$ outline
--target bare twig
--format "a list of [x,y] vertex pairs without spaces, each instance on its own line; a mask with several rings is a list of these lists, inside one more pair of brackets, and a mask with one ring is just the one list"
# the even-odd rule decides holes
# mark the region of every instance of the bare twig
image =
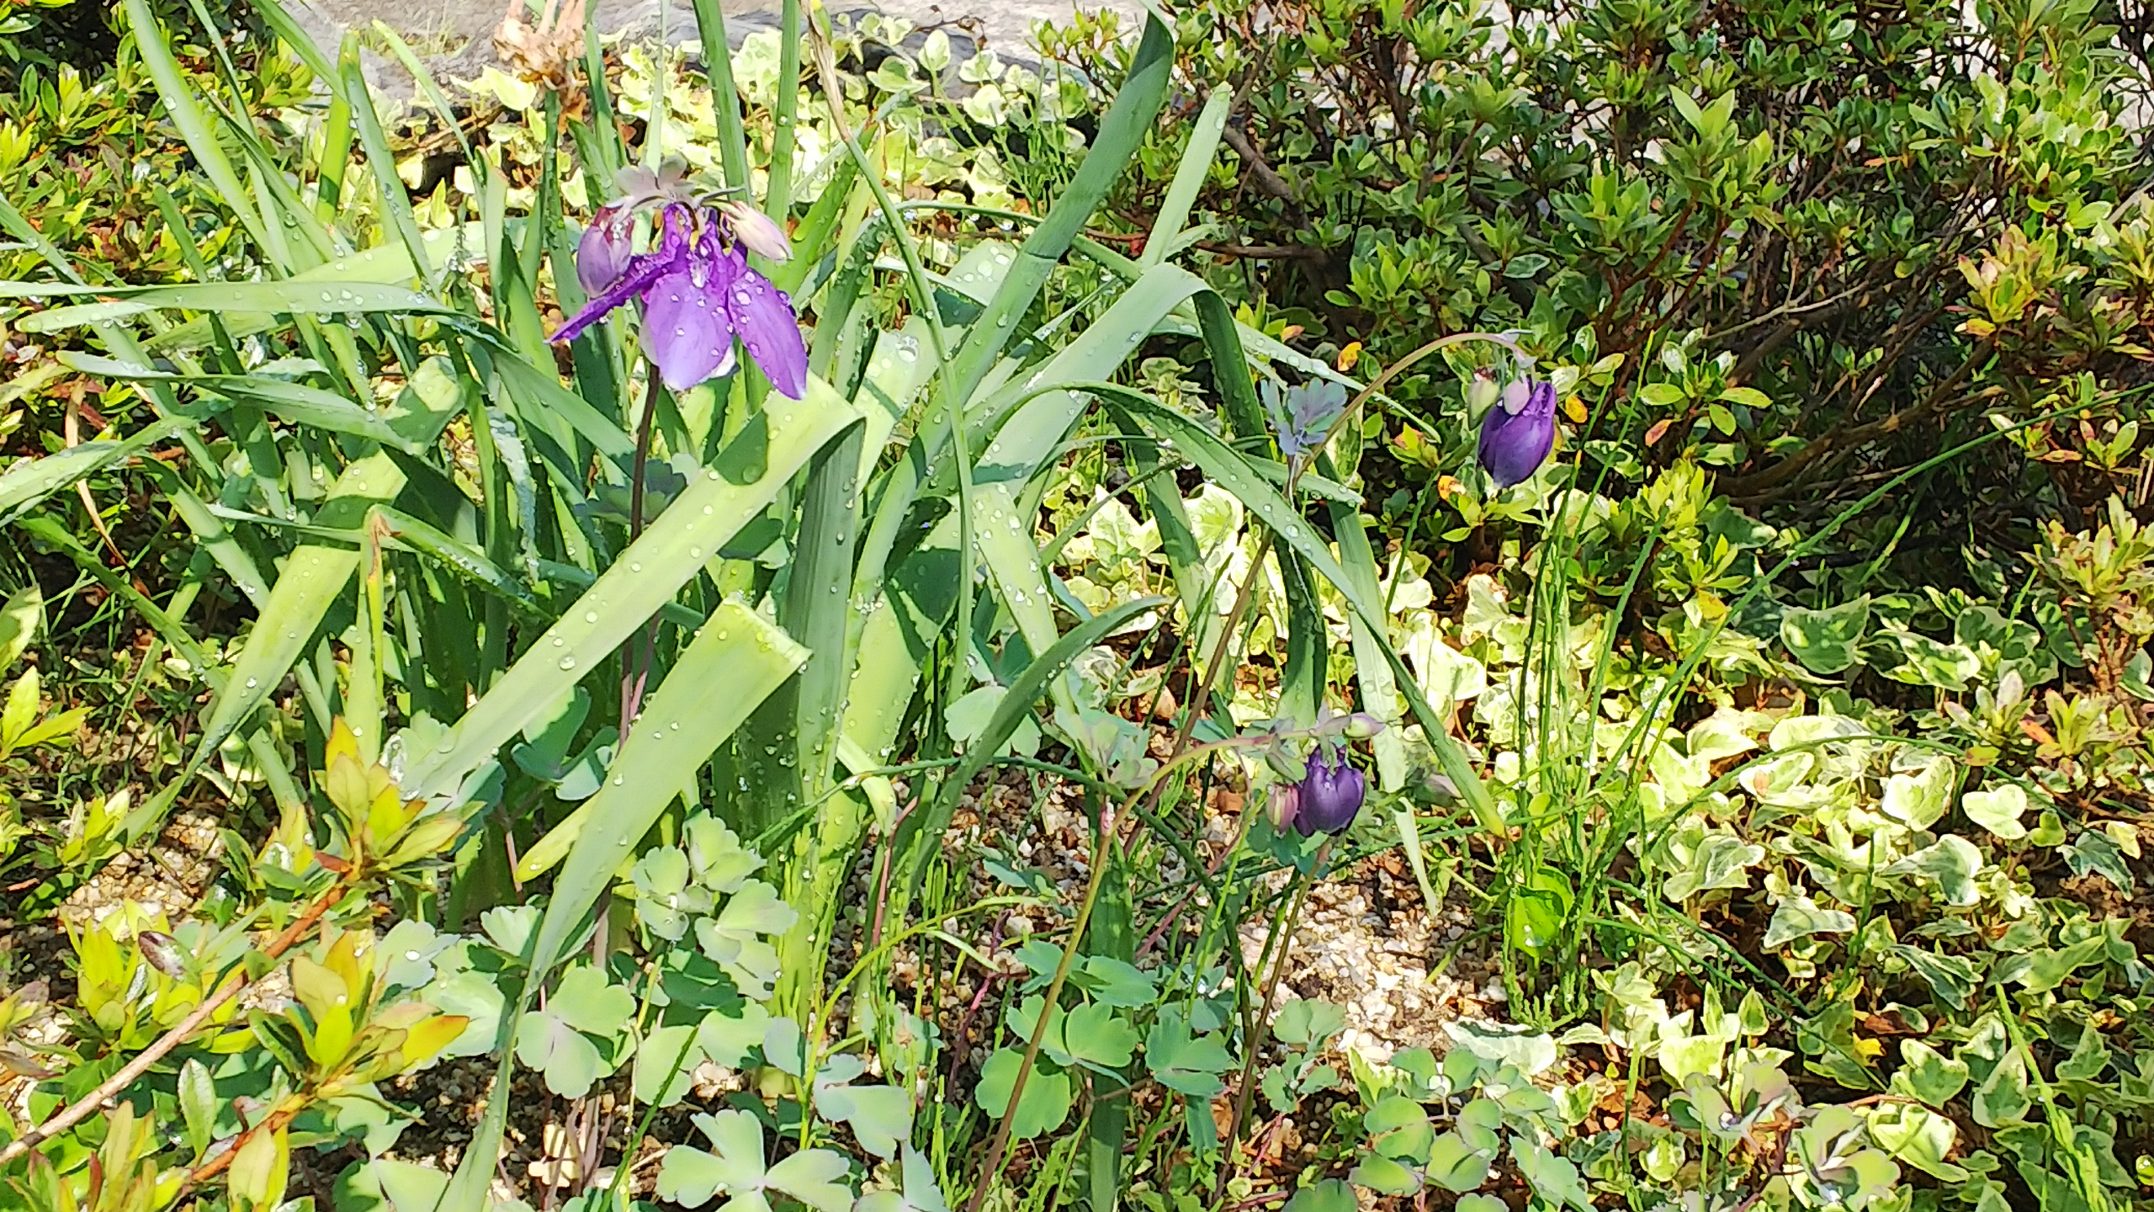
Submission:
[[[241,972],[235,972],[212,995],[95,1089],[0,1149],[0,1167],[8,1164],[94,1113],[108,1102],[116,1098],[253,982]],[[352,876],[348,874],[261,949],[262,956],[274,960],[292,947],[316,925],[324,914],[349,892]]]

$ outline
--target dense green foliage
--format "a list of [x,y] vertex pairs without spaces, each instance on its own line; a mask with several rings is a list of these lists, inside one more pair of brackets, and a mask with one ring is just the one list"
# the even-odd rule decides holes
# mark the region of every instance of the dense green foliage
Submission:
[[[2154,1193],[2154,537],[2145,526],[2154,257],[2146,16],[2073,0],[1886,10],[1788,0],[1530,6],[1209,0],[1130,32],[1109,16],[1040,31],[1042,60],[1020,65],[878,17],[847,28],[788,2],[784,32],[731,45],[713,0],[690,47],[606,47],[535,18],[509,68],[437,83],[392,35],[372,42],[422,73],[401,114],[265,1],[261,37],[230,38],[226,11],[124,0],[103,69],[71,71],[20,39],[0,103],[0,890],[0,1207],[62,1210],[803,1207],[829,1212],[1015,1208],[2124,1210]],[[578,239],[629,166],[670,163],[781,220],[795,255],[754,261],[800,308],[811,378],[797,401],[745,367],[676,393],[656,381],[633,309],[562,347],[547,340],[583,304]],[[1477,467],[1476,433],[1507,381],[1555,385],[1556,456],[1514,487]]]

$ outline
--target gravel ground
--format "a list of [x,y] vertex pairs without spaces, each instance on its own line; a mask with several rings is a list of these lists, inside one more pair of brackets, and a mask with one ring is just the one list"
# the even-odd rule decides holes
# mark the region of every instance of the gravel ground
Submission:
[[[369,29],[376,20],[387,25],[424,57],[438,78],[469,77],[496,59],[491,37],[506,9],[494,0],[464,0],[446,5],[436,0],[310,0],[294,8],[301,22],[323,47],[335,47],[347,31]],[[994,47],[1006,59],[1024,58],[1030,31],[1038,22],[1066,22],[1075,10],[1113,9],[1133,17],[1141,8],[1137,0],[894,0],[865,5],[840,0],[829,7],[836,18],[873,10],[904,18],[923,28],[940,27]],[[690,0],[587,0],[601,36],[656,37],[662,29],[675,42],[694,38],[695,24]],[[736,43],[751,32],[777,27],[779,0],[722,0],[729,33]],[[410,95],[413,83],[402,67],[371,53],[365,58],[369,80],[382,94],[400,98]]]

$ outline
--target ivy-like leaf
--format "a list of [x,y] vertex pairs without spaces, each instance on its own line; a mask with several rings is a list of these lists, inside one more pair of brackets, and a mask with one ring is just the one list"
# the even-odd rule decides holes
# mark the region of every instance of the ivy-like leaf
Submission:
[[1820,934],[1849,933],[1856,928],[1857,922],[1853,915],[1844,911],[1820,908],[1811,898],[1797,894],[1783,898],[1777,906],[1768,926],[1762,945],[1768,949],[1774,949],[1794,941]]

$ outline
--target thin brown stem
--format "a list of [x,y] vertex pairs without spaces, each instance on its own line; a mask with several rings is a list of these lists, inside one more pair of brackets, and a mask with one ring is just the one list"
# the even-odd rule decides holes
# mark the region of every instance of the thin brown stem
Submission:
[[[632,470],[629,516],[629,541],[632,545],[643,532],[647,470],[653,439],[654,421],[660,398],[660,379],[652,367],[642,415],[639,420]],[[657,621],[654,617],[646,633],[642,660],[639,666],[632,652],[624,652],[619,740],[625,744],[637,713],[653,659]]]
[[1226,1187],[1234,1172],[1234,1151],[1253,1096],[1255,1064],[1267,1040],[1269,1020],[1277,990],[1292,949],[1294,932],[1297,928],[1311,889],[1321,877],[1332,849],[1333,839],[1327,838],[1318,851],[1310,876],[1303,881],[1281,927],[1278,954],[1266,979],[1261,1003],[1254,1021],[1247,1028],[1248,1039],[1234,1109],[1223,1138],[1226,1150],[1214,1193],[1214,1204],[1223,1202]]

